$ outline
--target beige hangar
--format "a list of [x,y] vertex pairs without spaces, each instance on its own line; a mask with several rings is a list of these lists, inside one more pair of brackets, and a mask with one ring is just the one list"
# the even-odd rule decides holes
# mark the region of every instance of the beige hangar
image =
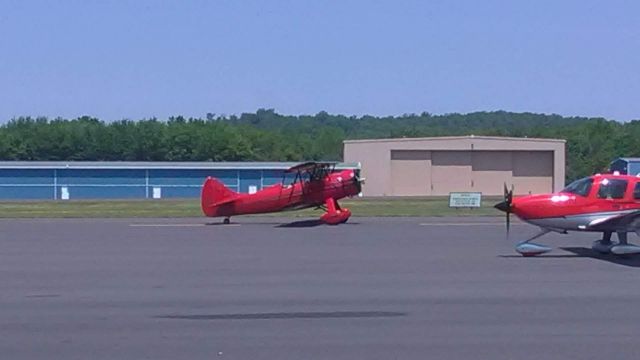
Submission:
[[550,139],[474,136],[353,140],[344,141],[344,162],[359,162],[361,166],[361,175],[367,179],[363,189],[363,196],[438,196],[447,195],[451,192],[481,192],[485,195],[501,195],[503,191],[503,184],[513,185],[516,194],[540,193],[558,191],[564,187],[565,167],[565,140]]

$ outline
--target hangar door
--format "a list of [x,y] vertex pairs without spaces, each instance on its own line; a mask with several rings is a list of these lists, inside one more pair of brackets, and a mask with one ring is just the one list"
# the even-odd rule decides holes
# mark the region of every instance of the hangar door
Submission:
[[472,162],[471,151],[432,151],[432,162],[431,175],[432,195],[447,195],[451,192],[466,191],[472,191],[472,181],[471,176],[472,170]]
[[472,179],[473,191],[481,192],[485,195],[499,195],[503,194],[504,184],[512,185],[513,159],[513,152],[509,151],[473,151],[471,156],[472,160]]
[[423,150],[391,150],[391,177],[392,195],[397,196],[426,196],[431,194],[431,174],[430,170],[431,164],[431,152]]
[[513,173],[512,182],[514,186],[516,194],[541,193],[548,193],[553,191],[554,160],[552,151],[516,151],[512,153],[513,155]]
[[553,151],[432,151],[432,158],[432,195],[447,195],[451,192],[462,191],[474,191],[481,192],[485,195],[502,195],[504,184],[514,185],[516,194],[540,193],[552,192],[553,187]]

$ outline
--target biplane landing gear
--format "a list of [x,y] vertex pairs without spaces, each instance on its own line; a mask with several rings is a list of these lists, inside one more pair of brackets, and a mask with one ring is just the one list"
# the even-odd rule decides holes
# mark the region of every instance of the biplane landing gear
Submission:
[[225,217],[223,220],[223,224],[227,225],[230,224],[230,217]]
[[320,220],[325,223],[329,225],[337,225],[342,223],[346,223],[351,215],[351,211],[345,208],[343,210],[333,198],[330,198],[325,201],[325,203],[327,210],[321,217]]

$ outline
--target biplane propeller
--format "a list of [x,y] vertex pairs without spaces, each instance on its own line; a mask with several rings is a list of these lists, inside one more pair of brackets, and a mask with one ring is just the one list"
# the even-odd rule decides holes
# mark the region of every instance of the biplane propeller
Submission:
[[[286,170],[281,183],[266,187],[253,194],[246,194],[234,192],[217,179],[210,177],[206,179],[202,189],[201,203],[204,214],[209,217],[224,217],[223,223],[229,223],[232,216],[251,214],[266,213],[315,207],[323,208],[326,212],[319,218],[324,223],[334,225],[346,222],[352,214],[348,209],[340,207],[337,200],[357,195],[361,192],[364,179],[360,177],[360,169],[351,169],[336,171],[334,162],[306,162],[294,166]],[[289,184],[285,184],[286,175],[296,173],[293,182]]]

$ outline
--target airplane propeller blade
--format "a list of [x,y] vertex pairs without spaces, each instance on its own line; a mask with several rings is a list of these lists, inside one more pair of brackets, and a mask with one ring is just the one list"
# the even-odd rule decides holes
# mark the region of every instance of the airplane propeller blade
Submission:
[[506,214],[506,235],[507,239],[509,238],[510,230],[510,212],[508,211],[504,214]]
[[512,209],[513,193],[514,189],[513,184],[509,191],[505,182],[503,190],[503,201],[495,205],[494,207],[499,210],[505,212],[506,234],[507,238],[509,237],[510,227],[510,216]]
[[356,169],[354,172],[354,177],[356,186],[359,192],[363,191],[362,190],[362,186],[365,182],[365,178],[360,176],[360,169]]

